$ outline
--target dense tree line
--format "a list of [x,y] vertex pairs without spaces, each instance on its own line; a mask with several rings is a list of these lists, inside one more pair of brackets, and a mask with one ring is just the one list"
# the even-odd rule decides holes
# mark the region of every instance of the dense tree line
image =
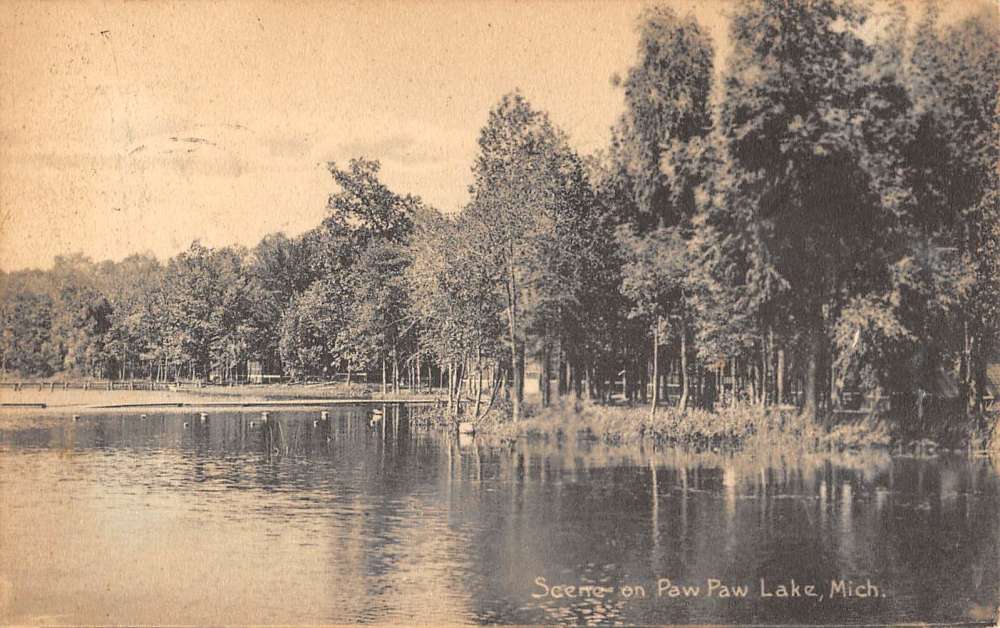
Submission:
[[607,149],[586,157],[575,153],[561,129],[517,91],[501,97],[481,132],[469,204],[457,215],[445,215],[380,183],[378,163],[362,159],[328,167],[336,185],[324,223],[299,237],[269,236],[253,249],[210,249],[197,243],[165,264],[143,256],[96,264],[80,257],[58,258],[52,271],[2,275],[3,371],[45,375],[65,370],[110,377],[243,379],[249,359],[292,377],[380,371],[388,387],[438,376],[455,399],[464,385],[480,415],[502,397],[520,417],[527,362],[538,365],[542,404],[559,395],[609,399],[618,380],[631,401],[709,406],[720,403],[796,404],[811,418],[852,402],[851,393],[914,401],[922,414],[925,398],[956,388],[954,396],[972,410],[983,401],[987,363],[1000,345],[1000,213],[998,190],[1000,30],[995,12],[943,26],[935,4],[910,12],[901,4],[870,4],[848,0],[746,0],[733,6],[729,35],[733,50],[720,72],[705,29],[665,8],[649,8],[640,20],[637,63],[618,79],[626,105]]

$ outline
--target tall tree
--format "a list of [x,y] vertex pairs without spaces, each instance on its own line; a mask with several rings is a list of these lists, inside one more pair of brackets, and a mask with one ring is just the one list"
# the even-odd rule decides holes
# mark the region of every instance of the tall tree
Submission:
[[892,77],[872,81],[873,48],[858,33],[866,15],[861,6],[849,0],[817,0],[809,4],[770,0],[756,0],[742,3],[734,14],[730,31],[734,49],[724,80],[721,126],[726,152],[739,174],[733,183],[747,203],[757,253],[789,288],[779,310],[803,331],[805,347],[804,415],[817,418],[829,368],[829,337],[842,307],[854,295],[868,293],[888,283],[890,264],[900,257],[899,218],[911,201],[891,167],[899,162],[897,137],[905,133],[905,95]]
[[[476,418],[482,413],[482,382],[484,363],[498,361],[502,345],[504,305],[489,269],[477,262],[475,232],[467,212],[451,219],[431,210],[422,212],[417,221],[414,236],[410,245],[411,264],[406,273],[413,317],[419,326],[421,348],[429,356],[434,356],[440,364],[451,366],[449,375],[452,380],[460,365],[472,359],[476,378],[476,406],[473,413]],[[494,375],[491,387],[493,400],[502,374],[501,369],[493,368]],[[449,400],[454,411],[455,382],[449,386]]]
[[[643,333],[651,335],[653,412],[657,404],[660,379],[659,347],[670,341],[678,346],[682,385],[681,406],[687,405],[689,389],[688,344],[690,317],[684,269],[687,265],[685,240],[690,237],[696,207],[695,194],[706,173],[698,167],[706,136],[711,128],[711,95],[713,55],[710,39],[692,17],[680,18],[668,8],[652,7],[641,16],[639,34],[639,59],[623,82],[627,110],[615,128],[612,155],[617,183],[608,189],[612,194],[606,201],[630,228],[619,231],[629,264],[624,269],[622,291],[631,301],[631,315],[644,321]],[[638,356],[648,355],[636,346]]]
[[489,270],[505,301],[514,420],[520,419],[524,385],[525,348],[528,328],[544,327],[555,311],[573,298],[573,257],[583,250],[577,235],[568,225],[580,221],[594,207],[582,162],[568,146],[565,136],[552,125],[545,113],[535,110],[519,92],[504,95],[492,111],[479,139],[480,152],[473,169],[472,199],[467,209],[470,229],[477,243],[475,263]]
[[981,405],[987,360],[995,348],[997,321],[991,311],[998,298],[990,251],[992,233],[998,218],[995,199],[996,173],[1000,151],[996,126],[1000,77],[1000,22],[996,11],[983,11],[956,24],[942,27],[937,2],[928,4],[916,32],[911,63],[910,91],[916,105],[918,130],[908,155],[915,173],[914,184],[919,201],[913,222],[925,237],[939,246],[952,247],[975,278],[963,300],[960,318],[959,374],[969,405]]

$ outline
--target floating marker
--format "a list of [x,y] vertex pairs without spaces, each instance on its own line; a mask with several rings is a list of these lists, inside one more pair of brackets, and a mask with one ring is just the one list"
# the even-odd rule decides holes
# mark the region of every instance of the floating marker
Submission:
[[200,413],[200,419],[203,423],[204,422],[207,420],[208,416],[206,413]]
[[321,419],[324,420],[328,420],[329,416],[328,412],[326,411],[322,411],[321,414]]
[[145,414],[141,414],[140,417],[141,419],[145,420],[147,417],[147,415]]
[[188,428],[189,426],[189,422],[184,422],[183,425],[184,428]]
[[79,415],[73,415],[72,419],[75,421],[78,421],[80,417]]
[[267,422],[269,418],[269,413],[267,412],[262,412],[261,414],[262,422]]

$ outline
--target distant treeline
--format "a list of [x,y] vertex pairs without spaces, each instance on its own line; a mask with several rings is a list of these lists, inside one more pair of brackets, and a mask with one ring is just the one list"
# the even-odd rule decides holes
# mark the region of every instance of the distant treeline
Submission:
[[165,264],[138,255],[117,263],[60,257],[52,270],[16,272],[2,276],[2,369],[43,375],[65,370],[115,377],[242,379],[249,359],[291,376],[384,370],[392,383],[429,366],[448,374],[453,392],[464,380],[481,399],[507,398],[519,416],[527,360],[539,364],[544,404],[556,393],[607,398],[609,382],[624,378],[629,399],[658,402],[667,374],[680,386],[671,401],[683,406],[739,399],[761,403],[798,403],[809,417],[840,406],[847,390],[883,396],[948,394],[972,408],[983,399],[987,363],[998,345],[1000,322],[1000,227],[998,201],[998,93],[1000,38],[996,11],[942,26],[934,3],[921,8],[840,0],[752,0],[733,5],[729,34],[733,53],[717,74],[711,41],[699,23],[662,8],[648,9],[640,21],[637,64],[616,80],[627,104],[606,151],[580,157],[557,127],[518,92],[501,97],[480,134],[469,204],[457,215],[445,215],[380,183],[378,163],[362,159],[328,167],[337,186],[323,224],[297,238],[271,234],[255,247],[210,249],[197,243]]

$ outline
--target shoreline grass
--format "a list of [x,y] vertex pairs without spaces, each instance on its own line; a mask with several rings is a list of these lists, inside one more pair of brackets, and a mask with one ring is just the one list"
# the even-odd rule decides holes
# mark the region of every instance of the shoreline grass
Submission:
[[895,443],[887,423],[878,420],[866,419],[836,425],[828,430],[792,412],[753,405],[741,405],[710,411],[699,409],[678,410],[670,407],[659,408],[651,417],[648,406],[606,406],[587,404],[576,407],[553,407],[537,410],[527,418],[516,423],[488,419],[479,425],[482,432],[510,442],[519,438],[564,441],[570,439],[592,440],[612,445],[623,445],[647,443],[656,446],[689,448],[702,451],[764,448],[780,446],[813,451],[826,451],[871,448],[888,449]]

